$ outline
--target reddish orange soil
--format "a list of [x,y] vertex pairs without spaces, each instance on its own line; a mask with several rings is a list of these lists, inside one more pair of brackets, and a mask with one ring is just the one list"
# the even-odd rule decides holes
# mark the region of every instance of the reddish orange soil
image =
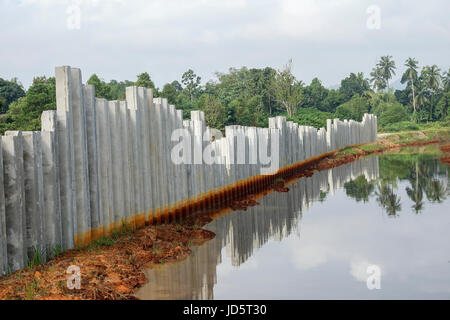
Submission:
[[[67,251],[45,264],[13,273],[0,279],[0,299],[135,299],[133,293],[146,282],[143,271],[148,264],[172,262],[184,259],[191,253],[190,246],[194,244],[200,244],[213,238],[216,234],[200,228],[216,217],[234,210],[244,210],[248,207],[258,205],[256,200],[272,192],[288,192],[288,183],[299,178],[312,176],[316,171],[330,169],[356,160],[368,154],[383,152],[389,149],[407,146],[393,143],[385,139],[379,139],[378,144],[383,147],[368,152],[358,149],[351,154],[333,152],[304,163],[284,168],[270,179],[264,178],[264,189],[260,190],[255,182],[252,186],[256,192],[245,192],[241,189],[237,190],[238,195],[214,209],[193,211],[199,213],[177,218],[169,224],[144,227],[131,233],[123,234],[113,244]],[[65,272],[70,265],[78,265],[81,270],[81,289],[69,290],[66,285],[69,275]],[[408,145],[424,145],[439,142],[438,139],[424,142],[415,142]],[[450,145],[441,146],[448,162]]]
[[450,144],[448,144],[441,146],[440,149],[444,154],[439,160],[442,162],[450,165]]
[[[195,220],[189,219],[181,224],[150,226],[141,229],[131,234],[120,237],[113,245],[101,247],[97,249],[69,250],[56,258],[42,265],[30,269],[26,269],[0,279],[0,299],[49,299],[53,300],[66,299],[134,299],[133,291],[146,282],[143,270],[147,264],[171,262],[184,259],[191,253],[189,246],[193,244],[200,244],[213,238],[215,234],[199,227],[211,221],[210,217],[199,215]],[[67,268],[72,265],[80,266],[81,275],[81,290],[68,290],[67,285]]]

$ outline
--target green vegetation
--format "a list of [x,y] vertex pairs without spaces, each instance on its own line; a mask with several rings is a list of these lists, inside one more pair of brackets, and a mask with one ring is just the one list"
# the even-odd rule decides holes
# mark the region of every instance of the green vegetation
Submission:
[[38,278],[30,282],[26,282],[25,285],[24,292],[25,296],[25,300],[34,300],[36,296],[45,294],[45,292],[44,290],[40,288],[40,279]]
[[[189,119],[191,110],[199,109],[205,112],[208,126],[222,129],[228,125],[236,124],[252,126],[267,126],[269,117],[281,115],[302,125],[307,125],[319,128],[325,126],[327,118],[353,119],[359,121],[365,112],[377,114],[380,132],[396,132],[406,130],[419,130],[449,126],[450,122],[449,108],[450,104],[450,70],[443,72],[435,65],[420,67],[418,61],[409,57],[404,64],[406,70],[401,76],[401,82],[407,86],[402,90],[394,90],[390,85],[390,81],[396,73],[396,65],[391,55],[382,56],[367,79],[362,72],[352,73],[341,81],[339,89],[327,89],[318,78],[314,78],[309,85],[293,76],[291,59],[280,71],[270,67],[258,69],[254,68],[230,68],[227,73],[215,73],[215,79],[202,84],[201,79],[191,68],[183,73],[179,79],[163,85],[162,90],[157,87],[147,72],[140,73],[135,81],[105,81],[94,73],[86,82],[95,86],[97,97],[113,100],[125,100],[125,87],[135,85],[154,89],[154,97],[162,96],[182,110],[185,119]],[[0,78],[0,113],[0,133],[9,130],[40,130],[40,117],[43,110],[55,109],[55,78],[36,77],[26,94],[18,80],[6,81]]]
[[32,268],[43,263],[43,256],[44,254],[39,248],[33,247],[33,255],[31,259],[29,259],[28,263],[28,267],[31,268]]
[[0,78],[0,113],[4,113],[8,111],[8,108],[10,104],[20,98],[25,96],[25,92],[23,87],[17,79],[13,79],[9,81]]
[[[134,230],[129,224],[125,223],[123,223],[121,229],[119,230],[115,230],[110,234],[112,235],[102,237],[90,243],[87,248],[88,251],[95,251],[101,249],[101,247],[106,246],[110,246],[115,244],[120,237],[127,235],[131,235],[134,231]],[[81,249],[83,248],[78,248]]]

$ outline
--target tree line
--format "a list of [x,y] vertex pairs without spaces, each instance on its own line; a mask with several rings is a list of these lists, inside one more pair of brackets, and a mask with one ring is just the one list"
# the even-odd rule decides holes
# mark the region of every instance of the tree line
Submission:
[[[396,63],[389,54],[380,58],[367,79],[362,72],[352,73],[342,80],[338,89],[327,89],[318,78],[314,78],[309,85],[298,79],[292,74],[292,59],[279,70],[270,67],[262,68],[231,68],[225,73],[216,72],[214,79],[202,84],[200,76],[190,69],[183,73],[180,79],[165,84],[162,88],[156,87],[149,73],[145,72],[137,75],[136,81],[105,81],[94,73],[87,82],[95,86],[97,97],[112,100],[125,100],[125,87],[134,85],[154,89],[154,97],[163,97],[183,111],[184,118],[188,120],[191,110],[204,110],[208,126],[222,129],[228,125],[237,124],[251,126],[267,126],[269,117],[284,115],[289,119],[303,125],[310,125],[318,128],[325,126],[327,118],[353,119],[360,121],[364,113],[369,112],[378,115],[380,129],[414,129],[424,123],[432,122],[438,125],[450,125],[448,111],[450,100],[450,70],[443,72],[436,65],[420,67],[417,59],[409,58],[404,62],[406,69],[401,76],[401,82],[407,86],[402,90],[394,90],[389,83],[396,72]],[[42,110],[56,109],[55,88],[55,78],[36,77],[26,93],[17,78],[10,81],[0,79],[0,131],[11,130],[39,130]]]

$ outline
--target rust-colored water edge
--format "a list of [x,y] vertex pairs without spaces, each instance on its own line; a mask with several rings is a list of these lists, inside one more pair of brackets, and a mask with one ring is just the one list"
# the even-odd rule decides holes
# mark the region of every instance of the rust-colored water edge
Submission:
[[[201,244],[213,238],[215,234],[202,228],[216,217],[226,214],[234,210],[244,210],[249,206],[258,205],[257,200],[271,192],[288,192],[290,182],[300,178],[312,176],[316,171],[325,170],[351,162],[369,154],[380,153],[395,148],[408,146],[425,145],[443,141],[435,137],[426,140],[395,143],[393,137],[380,139],[375,143],[348,147],[336,152],[331,152],[281,169],[275,175],[255,177],[244,181],[232,187],[223,189],[218,192],[198,201],[189,203],[184,207],[168,213],[157,220],[165,224],[143,226],[138,229],[126,225],[122,230],[113,232],[108,238],[100,238],[84,248],[66,251],[46,263],[28,268],[0,278],[0,299],[70,299],[74,300],[85,299],[89,300],[98,299],[135,299],[133,293],[147,281],[143,271],[148,265],[170,263],[185,259],[191,252],[191,246]],[[66,282],[70,276],[67,271],[70,266],[79,266],[81,278],[80,289],[69,289]],[[441,146],[442,152],[448,152],[449,145]]]

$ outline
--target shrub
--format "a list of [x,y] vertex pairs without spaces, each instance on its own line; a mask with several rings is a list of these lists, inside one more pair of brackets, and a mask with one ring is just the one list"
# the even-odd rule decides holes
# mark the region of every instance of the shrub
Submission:
[[336,110],[335,116],[341,120],[352,119],[357,121],[361,121],[364,114],[368,112],[368,102],[366,98],[355,95],[352,99],[345,103],[337,107]]
[[410,119],[410,116],[409,116],[405,107],[398,103],[389,103],[389,107],[388,105],[383,112],[382,111],[378,117],[378,123],[380,127],[385,127],[394,123],[406,121]]
[[382,131],[387,132],[392,132],[407,131],[418,130],[421,128],[417,124],[410,121],[402,121],[398,122],[389,124],[382,128]]
[[326,119],[333,119],[334,117],[333,113],[320,111],[314,108],[299,108],[295,116],[291,118],[288,117],[288,120],[294,121],[300,125],[308,126],[312,126],[317,128],[326,127]]

